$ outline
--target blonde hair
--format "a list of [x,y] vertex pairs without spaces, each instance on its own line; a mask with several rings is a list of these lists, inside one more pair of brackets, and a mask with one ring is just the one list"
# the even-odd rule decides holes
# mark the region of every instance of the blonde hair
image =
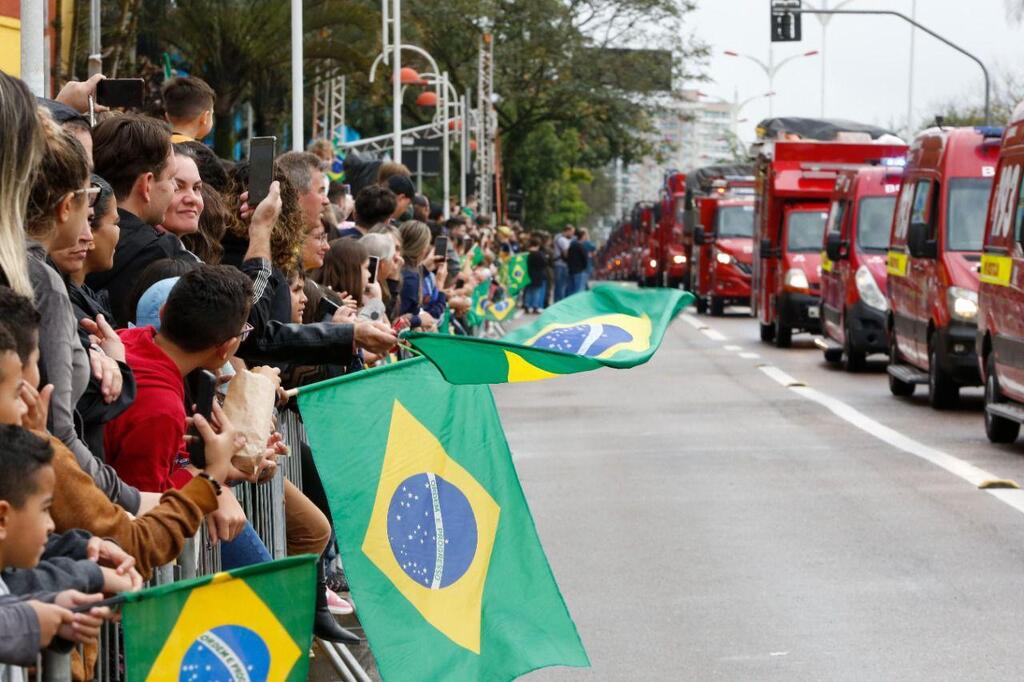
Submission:
[[408,267],[417,268],[420,264],[422,254],[431,241],[431,235],[429,227],[423,222],[412,220],[401,223],[399,228],[402,244],[402,255]]
[[[90,178],[88,157],[79,141],[47,116],[41,122],[45,142],[42,155],[30,193],[25,221],[25,231],[30,237],[41,240],[48,238],[53,231],[56,206],[70,193],[83,188]],[[76,195],[74,200],[80,205],[86,201],[85,196]]]
[[0,130],[4,131],[0,138],[0,270],[11,288],[19,294],[32,297],[33,291],[28,272],[24,230],[28,202],[45,142],[41,121],[47,114],[38,108],[35,97],[21,80],[0,72]]

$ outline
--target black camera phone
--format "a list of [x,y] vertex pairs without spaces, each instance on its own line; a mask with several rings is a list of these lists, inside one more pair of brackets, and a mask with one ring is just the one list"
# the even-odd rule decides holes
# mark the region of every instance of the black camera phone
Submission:
[[448,241],[448,236],[441,235],[436,238],[434,253],[436,258],[441,257],[447,257]]
[[125,79],[102,79],[96,83],[95,99],[96,103],[105,106],[115,108],[142,108],[144,102],[145,82],[142,78],[127,78]]
[[[202,415],[209,423],[212,413],[213,403],[215,399],[217,386],[217,379],[215,375],[207,370],[197,368],[186,377],[187,396],[190,403],[194,408],[190,413]],[[188,442],[188,450],[191,463],[197,468],[202,469],[206,467],[205,447],[198,430],[194,425],[189,428],[189,434],[194,437]]]
[[341,306],[337,304],[324,293],[321,298],[317,308],[316,322],[323,321],[326,319],[332,318],[334,314]]
[[252,210],[268,195],[271,182],[273,181],[276,137],[272,136],[265,137],[254,137],[250,139],[249,158],[249,173],[248,196],[247,203]]
[[375,256],[369,256],[368,262],[369,276],[368,282],[371,284],[375,283],[377,280],[379,264],[379,258]]

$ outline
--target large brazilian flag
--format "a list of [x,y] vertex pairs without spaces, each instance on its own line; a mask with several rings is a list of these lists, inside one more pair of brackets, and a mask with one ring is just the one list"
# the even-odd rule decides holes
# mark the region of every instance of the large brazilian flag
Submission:
[[153,682],[200,680],[299,682],[307,679],[316,586],[315,555],[302,555],[164,585],[124,595],[123,618],[126,679]]
[[554,665],[586,666],[590,664],[546,559],[522,491],[490,390],[486,387],[449,385],[429,362],[418,358],[303,387],[297,397],[313,455],[331,506],[344,566],[368,641],[384,680],[508,680],[538,668]]
[[693,300],[692,294],[674,289],[636,289],[615,285],[600,285],[587,292],[572,295],[550,307],[533,323],[515,330],[497,340],[465,336],[450,336],[413,332],[404,333],[403,337],[434,364],[448,381],[454,384],[483,384],[530,381],[597,369],[604,366],[623,369],[647,362],[658,348],[669,324],[680,311]]

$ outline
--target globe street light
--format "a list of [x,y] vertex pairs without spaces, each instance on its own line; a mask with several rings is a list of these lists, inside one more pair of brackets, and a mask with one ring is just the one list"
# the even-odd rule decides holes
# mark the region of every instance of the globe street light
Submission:
[[[754,63],[762,69],[767,75],[769,87],[769,91],[774,92],[774,79],[776,75],[784,66],[793,61],[800,58],[815,56],[819,54],[818,50],[813,50],[800,54],[791,56],[778,63],[774,63],[774,56],[771,50],[769,52],[769,59],[767,63],[752,55],[740,53],[730,50],[725,50],[724,54],[731,57],[742,57]],[[773,99],[769,99],[769,116],[773,116]]]

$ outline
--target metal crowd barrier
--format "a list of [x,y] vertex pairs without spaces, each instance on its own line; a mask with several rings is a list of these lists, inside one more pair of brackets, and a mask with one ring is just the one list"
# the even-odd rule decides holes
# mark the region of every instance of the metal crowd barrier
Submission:
[[[302,467],[300,449],[306,437],[305,429],[298,415],[293,410],[281,409],[278,415],[278,429],[282,434],[291,454],[278,458],[278,471],[270,481],[259,485],[244,483],[233,486],[232,490],[257,533],[275,559],[284,557],[287,551],[284,500],[284,478],[302,489]],[[220,550],[210,543],[205,520],[195,537],[188,539],[176,561],[156,568],[147,586],[154,586],[214,573],[221,571]],[[101,631],[94,679],[98,682],[128,682],[124,674],[123,638],[120,623],[106,623]],[[370,677],[345,645],[317,640],[340,679],[350,682],[370,682]],[[45,651],[39,656],[35,677],[36,682],[70,682],[72,678],[71,655]]]

